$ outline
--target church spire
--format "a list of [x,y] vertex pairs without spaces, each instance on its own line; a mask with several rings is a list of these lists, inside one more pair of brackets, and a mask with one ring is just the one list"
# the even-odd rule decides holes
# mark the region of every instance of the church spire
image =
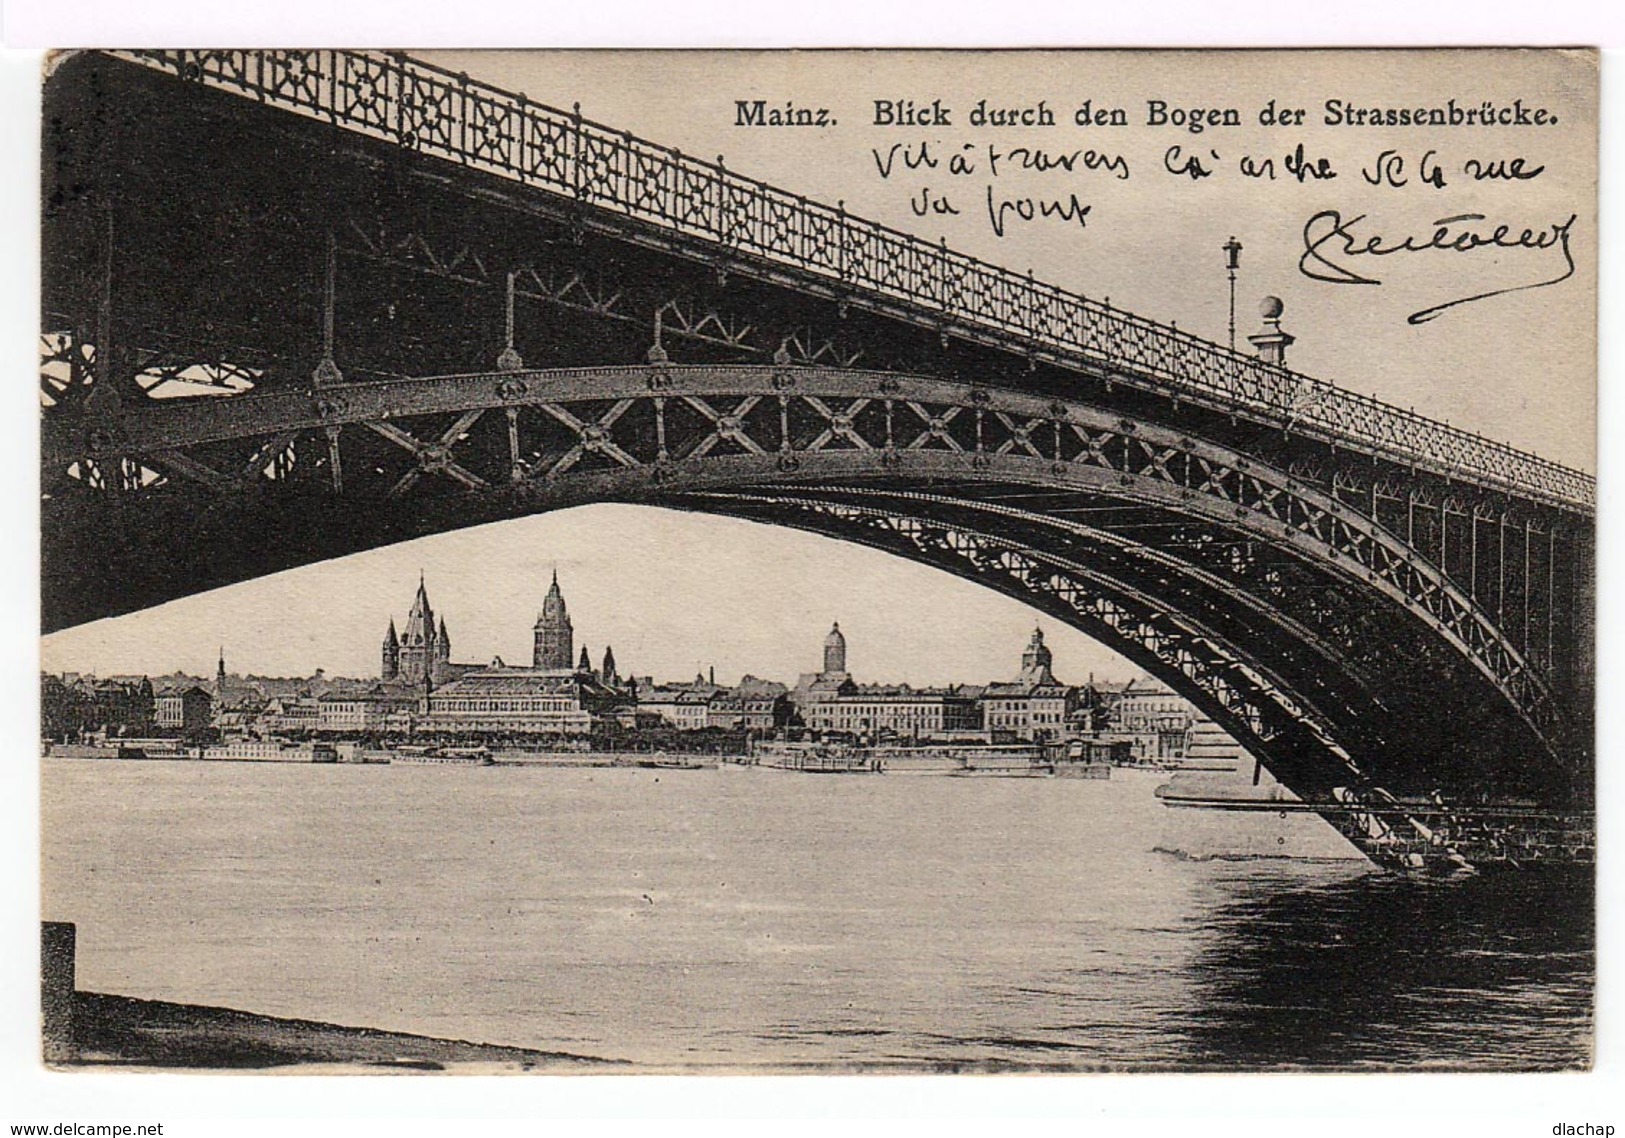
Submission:
[[420,584],[410,611],[403,642],[408,646],[426,646],[433,638],[435,634],[434,613],[426,591],[426,586],[420,570]]
[[395,623],[391,617],[386,635],[383,640],[381,650],[380,678],[387,680],[394,680],[399,675],[400,645]]
[[404,632],[399,638],[398,664],[397,673],[399,677],[411,682],[417,682],[430,674],[437,657],[437,631],[434,613],[427,594],[425,579],[420,569],[420,582],[408,618]]
[[573,630],[559,583],[555,566],[550,586],[534,629],[533,666],[540,669],[569,670],[575,666]]

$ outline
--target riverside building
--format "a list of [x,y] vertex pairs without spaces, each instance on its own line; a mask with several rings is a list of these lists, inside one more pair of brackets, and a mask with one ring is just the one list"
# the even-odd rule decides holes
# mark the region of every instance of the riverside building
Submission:
[[630,700],[622,693],[603,684],[594,672],[574,669],[544,669],[508,666],[498,657],[487,667],[467,673],[427,696],[427,713],[421,725],[428,733],[512,736],[537,735],[586,735],[608,720],[618,720],[617,710]]
[[980,731],[981,720],[976,698],[980,690],[962,687],[912,689],[909,685],[858,685],[847,670],[847,640],[836,622],[823,645],[823,668],[819,673],[802,676],[791,696],[809,730],[875,738],[890,736],[913,739],[946,738]]
[[1053,657],[1040,629],[1035,628],[1022,659],[1022,669],[1015,682],[988,684],[981,696],[982,725],[990,734],[1003,734],[1025,741],[1056,741],[1068,734],[1072,717],[1079,707],[1079,692],[1076,687],[1059,683],[1052,671]]
[[189,736],[209,730],[212,720],[213,698],[206,688],[197,683],[182,682],[174,684],[155,685],[155,725],[162,732]]

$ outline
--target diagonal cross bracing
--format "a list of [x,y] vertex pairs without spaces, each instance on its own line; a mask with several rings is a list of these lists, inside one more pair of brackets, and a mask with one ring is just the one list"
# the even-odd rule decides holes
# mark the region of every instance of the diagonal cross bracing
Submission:
[[799,197],[627,134],[400,55],[356,51],[137,50],[110,55],[572,200],[595,211],[594,219],[621,218],[639,228],[621,233],[631,240],[655,240],[741,273],[793,273],[799,287],[931,328],[1177,398],[1466,481],[1589,512],[1595,507],[1595,482],[1581,472],[1242,354],[1167,326]]

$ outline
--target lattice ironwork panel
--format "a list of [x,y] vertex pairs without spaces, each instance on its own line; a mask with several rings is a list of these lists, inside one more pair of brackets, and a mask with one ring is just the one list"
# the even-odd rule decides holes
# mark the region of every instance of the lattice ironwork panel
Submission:
[[866,291],[916,307],[927,326],[977,326],[1016,337],[1015,349],[1043,348],[1060,360],[1102,369],[1119,381],[1166,389],[1262,422],[1282,424],[1457,478],[1474,479],[1588,511],[1595,505],[1594,480],[1581,473],[1226,349],[1219,345],[891,230],[820,206],[612,130],[415,61],[353,52],[138,52],[114,54],[369,134],[389,136],[400,145],[567,192],[588,203],[715,241],[719,246],[804,270],[858,293]]

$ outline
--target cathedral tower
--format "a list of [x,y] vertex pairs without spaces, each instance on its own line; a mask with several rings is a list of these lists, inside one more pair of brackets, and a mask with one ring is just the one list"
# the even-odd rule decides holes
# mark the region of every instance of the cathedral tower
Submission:
[[540,669],[571,670],[576,662],[573,657],[573,631],[555,569],[550,588],[534,627],[533,666]]
[[400,640],[398,674],[400,678],[416,684],[431,677],[436,657],[437,630],[433,611],[427,596],[425,584],[420,574],[420,584],[409,615],[406,630]]

